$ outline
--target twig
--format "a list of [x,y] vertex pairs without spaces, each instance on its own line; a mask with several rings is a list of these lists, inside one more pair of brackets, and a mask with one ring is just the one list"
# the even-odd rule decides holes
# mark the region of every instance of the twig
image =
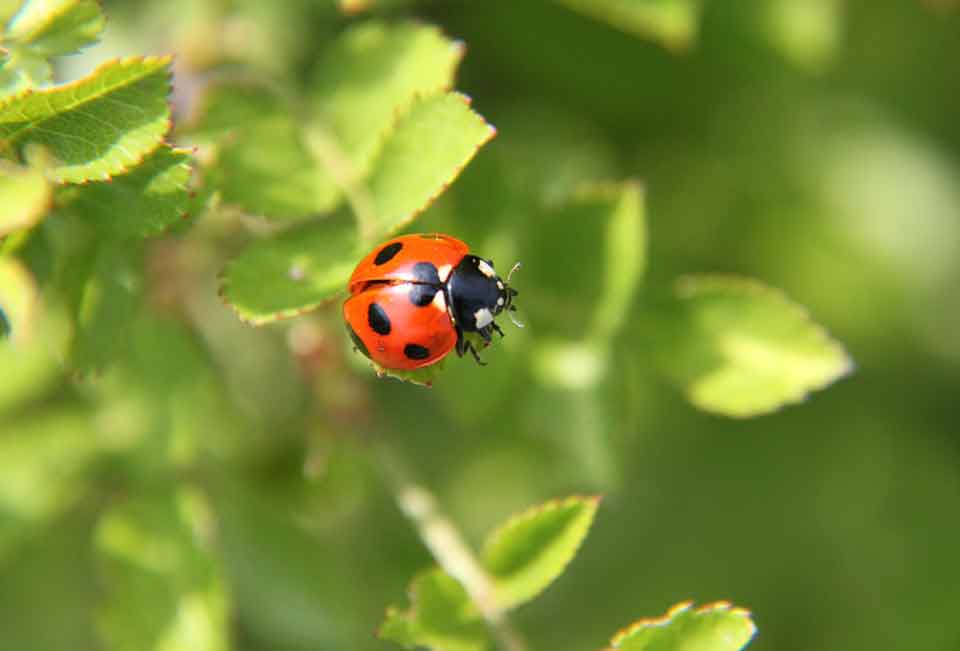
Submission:
[[511,626],[504,613],[496,604],[493,582],[479,563],[456,527],[438,508],[436,499],[430,491],[411,480],[406,472],[392,455],[381,447],[381,464],[393,489],[395,498],[402,512],[411,520],[424,543],[440,566],[451,576],[458,580],[494,633],[503,651],[526,651],[526,644],[517,632]]

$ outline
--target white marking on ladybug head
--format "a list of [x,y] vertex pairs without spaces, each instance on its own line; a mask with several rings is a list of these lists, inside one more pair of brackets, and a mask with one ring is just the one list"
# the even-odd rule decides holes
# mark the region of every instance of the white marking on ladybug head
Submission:
[[474,314],[477,330],[487,327],[494,321],[493,315],[489,309],[484,307],[477,310]]
[[495,271],[491,265],[484,260],[480,259],[477,263],[478,270],[486,277],[491,278],[495,277],[496,275]]
[[442,265],[438,268],[438,276],[441,282],[446,282],[453,268],[451,264],[446,264]]

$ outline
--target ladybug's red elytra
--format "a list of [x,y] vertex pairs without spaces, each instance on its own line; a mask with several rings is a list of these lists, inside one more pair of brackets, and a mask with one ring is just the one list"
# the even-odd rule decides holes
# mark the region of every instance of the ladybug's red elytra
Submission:
[[342,306],[348,332],[357,349],[382,367],[397,370],[411,370],[437,363],[453,349],[462,357],[468,351],[482,365],[477,350],[464,335],[475,331],[488,343],[494,333],[504,334],[493,318],[503,311],[516,309],[512,302],[518,292],[498,276],[491,261],[469,253],[469,246],[457,239],[441,233],[400,236],[380,245],[360,261],[350,278],[348,288],[351,295]]

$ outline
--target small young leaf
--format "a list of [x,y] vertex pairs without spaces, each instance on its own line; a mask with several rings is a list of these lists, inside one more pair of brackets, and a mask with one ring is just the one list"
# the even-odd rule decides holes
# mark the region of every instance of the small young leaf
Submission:
[[381,233],[385,235],[395,232],[407,224],[433,201],[452,182],[481,146],[495,136],[495,129],[469,108],[469,99],[457,93],[446,93],[418,101],[396,123],[375,163],[369,184]]
[[321,121],[333,135],[354,167],[356,177],[363,177],[397,115],[419,96],[427,96],[451,89],[455,71],[465,50],[460,43],[447,39],[434,27],[412,23],[389,25],[377,22],[366,22],[346,31],[331,47],[319,63],[313,87],[314,105]]
[[340,197],[339,189],[326,169],[316,163],[302,141],[300,126],[296,119],[294,106],[268,89],[251,85],[232,84],[214,87],[206,96],[201,119],[187,134],[199,139],[212,141],[216,147],[216,161],[207,172],[209,183],[220,191],[225,202],[238,205],[248,212],[270,218],[299,218],[329,211],[335,207]]
[[360,256],[357,249],[356,232],[353,222],[344,215],[336,215],[320,221],[298,226],[274,238],[255,242],[226,266],[221,279],[221,294],[226,302],[232,306],[243,321],[257,325],[302,314],[334,298],[346,289],[346,284]]
[[503,609],[509,609],[528,601],[541,592],[562,573],[575,554],[592,524],[600,498],[576,496],[545,503],[514,516],[488,538],[482,554],[482,562],[494,581],[498,606]]
[[147,57],[110,61],[79,81],[41,91],[26,91],[0,101],[0,151],[36,144],[46,146],[57,162],[49,169],[52,177],[59,182],[82,182],[96,179],[105,180],[138,164],[161,143],[169,128],[170,110],[166,100],[169,90],[169,57]]
[[689,46],[696,34],[700,12],[701,0],[558,0],[570,8],[609,24],[618,29],[657,40],[670,49],[683,49]]
[[683,277],[676,285],[674,310],[669,321],[661,325],[661,358],[666,371],[683,385],[691,402],[702,409],[734,417],[748,417],[772,411],[786,404],[799,402],[811,391],[822,388],[851,371],[852,363],[844,349],[813,321],[802,307],[790,301],[781,293],[754,280],[716,275]]
[[691,608],[692,602],[685,602],[672,607],[664,617],[641,619],[617,634],[612,640],[609,650],[632,651],[740,651],[750,642],[756,632],[756,628],[748,611],[733,607],[728,603],[722,602],[706,605],[695,610]]
[[94,0],[47,0],[43,2],[33,0],[26,3],[9,25],[4,39],[20,47],[26,47],[36,54],[45,57],[49,57],[73,54],[82,48],[95,43],[106,22],[98,2]]
[[377,633],[379,638],[392,641],[409,648],[419,647],[447,651],[482,651],[491,647],[491,641],[486,626],[461,585],[441,569],[434,568],[418,575],[411,583],[409,598],[411,604],[409,610],[401,611],[394,607],[388,608],[385,621]]
[[50,206],[52,198],[51,188],[42,170],[16,166],[0,160],[0,207],[0,238],[14,231],[31,227],[45,215]]
[[199,651],[225,651],[229,648],[228,603],[222,572],[210,553],[212,515],[203,496],[195,492],[176,488],[171,484],[133,495],[104,514],[97,529],[96,542],[107,586],[107,599],[100,621],[100,629],[108,649],[189,649]]
[[94,225],[104,233],[123,238],[142,238],[158,234],[181,218],[185,216],[190,202],[188,187],[191,172],[189,152],[162,145],[135,168],[108,181],[91,183],[70,188],[62,194],[70,199],[68,211],[83,220]]

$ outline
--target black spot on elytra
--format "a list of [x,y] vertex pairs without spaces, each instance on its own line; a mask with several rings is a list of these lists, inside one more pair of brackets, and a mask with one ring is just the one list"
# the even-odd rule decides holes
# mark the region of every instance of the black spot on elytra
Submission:
[[430,354],[429,350],[427,348],[417,344],[405,344],[404,350],[404,354],[408,359],[420,360],[428,358]]
[[399,242],[395,242],[386,246],[378,252],[374,260],[374,264],[379,266],[384,264],[391,260],[402,249],[403,244]]
[[440,286],[440,280],[437,267],[433,263],[427,262],[419,262],[414,265],[413,271],[415,282]]
[[366,346],[362,340],[348,323],[346,326],[350,337],[354,345],[362,354],[368,358],[370,358],[370,354]]
[[435,295],[439,288],[431,285],[417,284],[411,284],[408,296],[411,303],[419,307],[424,307],[430,304],[433,300]]
[[370,303],[368,310],[368,323],[375,332],[381,335],[388,335],[391,330],[391,322],[385,310],[378,303]]

